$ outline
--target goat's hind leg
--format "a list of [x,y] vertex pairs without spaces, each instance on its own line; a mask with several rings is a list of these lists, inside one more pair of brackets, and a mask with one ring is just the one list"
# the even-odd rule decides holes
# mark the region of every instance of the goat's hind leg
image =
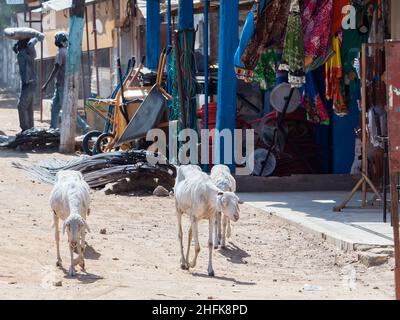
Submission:
[[53,211],[54,214],[53,214],[55,233],[55,240],[56,244],[57,260],[56,265],[57,267],[61,267],[62,265],[62,260],[60,254],[59,243],[60,239],[59,228],[59,219],[56,213],[56,212]]
[[195,243],[195,254],[193,259],[190,265],[191,268],[194,268],[196,265],[198,255],[200,251],[200,246],[198,236],[198,228],[197,221],[193,220],[191,223],[192,226],[193,236]]
[[[214,277],[215,275],[212,265],[212,261],[213,243],[213,227],[215,223],[214,224],[215,216],[214,219],[212,218],[209,219],[209,237],[208,241],[209,255],[208,272],[208,274],[210,277]],[[216,230],[215,231],[216,233]]]
[[192,231],[192,226],[190,226],[188,232],[188,244],[187,248],[186,259],[187,266],[189,269],[189,263],[188,265],[189,257],[190,249],[191,245],[193,232]]
[[182,214],[177,208],[178,231],[178,237],[180,246],[181,258],[181,269],[186,270],[190,267],[189,266],[184,256],[183,241],[182,221]]

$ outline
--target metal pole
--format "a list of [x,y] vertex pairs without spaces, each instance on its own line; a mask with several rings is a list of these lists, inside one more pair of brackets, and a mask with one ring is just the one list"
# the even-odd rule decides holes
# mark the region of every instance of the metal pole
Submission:
[[[367,137],[366,126],[367,128],[366,121],[366,46],[365,42],[362,46],[362,104],[362,109],[361,111],[362,121],[362,173],[363,177],[367,176],[367,156],[366,147]],[[364,178],[362,185],[362,207],[366,207],[367,201],[367,196],[366,194],[367,184]]]
[[[43,65],[43,56],[44,52],[43,41],[41,41],[40,48],[41,55],[40,62],[40,78],[39,82],[40,82],[39,88],[40,102],[40,122],[43,122],[43,93],[41,89],[43,82],[44,75],[43,74],[44,70]],[[42,34],[43,32],[43,14],[41,11],[41,17],[40,28]]]
[[98,63],[97,43],[97,38],[96,19],[96,9],[95,4],[94,2],[92,6],[93,10],[93,24],[94,42],[94,62],[96,70],[96,79],[97,91],[97,95],[100,96],[99,74]]
[[[171,47],[172,45],[171,25],[171,0],[167,0],[167,33],[168,43],[168,47]],[[172,80],[170,76],[169,77],[169,73],[171,62],[171,57],[172,56],[168,55],[168,62],[167,73],[168,77],[167,86],[167,92],[171,94],[172,87],[171,80]]]
[[272,144],[268,149],[268,151],[265,159],[262,163],[261,172],[260,170],[259,176],[262,176],[265,168],[267,164],[273,148],[274,148],[275,144],[276,136],[278,132],[279,131],[284,132],[284,130],[282,126],[284,122],[288,107],[289,107],[295,89],[291,87],[289,94],[289,96],[285,98],[286,102],[284,107],[282,113],[280,113],[278,117],[277,126],[274,130],[272,142]]
[[384,149],[383,168],[383,220],[385,224],[387,221],[387,189],[388,165],[388,140],[387,136],[382,138],[384,145]]
[[167,0],[167,33],[168,45],[170,46],[172,44],[171,27],[171,0]]
[[[209,0],[204,0],[204,21],[203,25],[204,31],[203,30],[204,42],[204,98],[205,99],[204,106],[204,129],[208,130],[209,126],[209,101],[208,103],[209,95],[209,64],[208,53],[209,45],[208,41],[209,21],[208,17],[209,11]],[[204,164],[204,168],[205,172],[209,172],[209,168],[208,164]]]

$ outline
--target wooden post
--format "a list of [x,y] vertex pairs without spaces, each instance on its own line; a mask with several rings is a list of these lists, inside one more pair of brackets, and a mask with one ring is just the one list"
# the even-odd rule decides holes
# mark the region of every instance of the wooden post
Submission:
[[97,96],[99,96],[101,95],[100,91],[99,76],[98,57],[98,49],[97,38],[97,34],[96,19],[97,21],[96,12],[96,3],[94,2],[92,6],[93,12],[92,21],[93,19],[93,25],[94,45],[94,64],[96,72],[96,80]]
[[399,223],[399,217],[398,206],[399,202],[397,186],[398,184],[398,173],[391,173],[390,177],[391,199],[391,216],[394,234],[395,262],[395,267],[394,271],[395,277],[395,285],[396,299],[400,301],[400,246]]
[[66,74],[64,90],[63,107],[61,129],[60,148],[60,152],[65,153],[73,153],[75,150],[75,137],[76,127],[77,107],[79,88],[79,76],[82,45],[82,38],[84,23],[84,12],[85,0],[74,0],[70,12],[70,19],[69,42],[67,57]]

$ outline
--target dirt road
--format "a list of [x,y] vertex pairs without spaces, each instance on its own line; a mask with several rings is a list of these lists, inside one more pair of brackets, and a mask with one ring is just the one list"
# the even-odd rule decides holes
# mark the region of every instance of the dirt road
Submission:
[[[394,299],[392,260],[384,266],[367,269],[357,261],[357,253],[345,253],[323,241],[254,208],[243,204],[239,222],[233,225],[233,234],[227,250],[219,250],[214,253],[215,279],[207,276],[207,222],[201,223],[200,230],[202,250],[196,268],[188,272],[180,269],[176,222],[173,197],[165,198],[105,195],[99,191],[92,191],[92,209],[88,221],[92,231],[87,238],[88,245],[86,266],[87,274],[79,270],[76,278],[68,278],[68,250],[65,236],[61,237],[61,248],[64,270],[55,267],[56,257],[52,216],[48,202],[51,186],[34,182],[23,172],[12,167],[12,161],[35,162],[65,155],[33,152],[27,153],[0,149],[0,299],[237,299]],[[3,101],[3,105],[0,100],[0,129],[9,135],[18,132],[17,115],[11,100]],[[62,286],[57,287],[52,284],[61,280]],[[319,286],[305,289],[305,284]],[[107,234],[99,234],[104,227]],[[188,224],[185,218],[185,231]]]

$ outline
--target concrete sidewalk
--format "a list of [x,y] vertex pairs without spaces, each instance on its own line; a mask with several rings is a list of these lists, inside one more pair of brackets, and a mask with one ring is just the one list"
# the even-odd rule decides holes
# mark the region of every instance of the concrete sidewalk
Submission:
[[[332,211],[333,206],[340,204],[349,192],[280,192],[278,193],[239,193],[240,199],[248,204],[263,210],[298,226],[305,231],[314,233],[345,250],[355,250],[360,245],[383,246],[393,246],[393,230],[390,224],[390,213],[388,213],[388,223],[383,223],[383,216],[381,206],[374,209],[345,209],[341,212],[337,213]],[[360,206],[361,195],[357,194],[348,206]]]

